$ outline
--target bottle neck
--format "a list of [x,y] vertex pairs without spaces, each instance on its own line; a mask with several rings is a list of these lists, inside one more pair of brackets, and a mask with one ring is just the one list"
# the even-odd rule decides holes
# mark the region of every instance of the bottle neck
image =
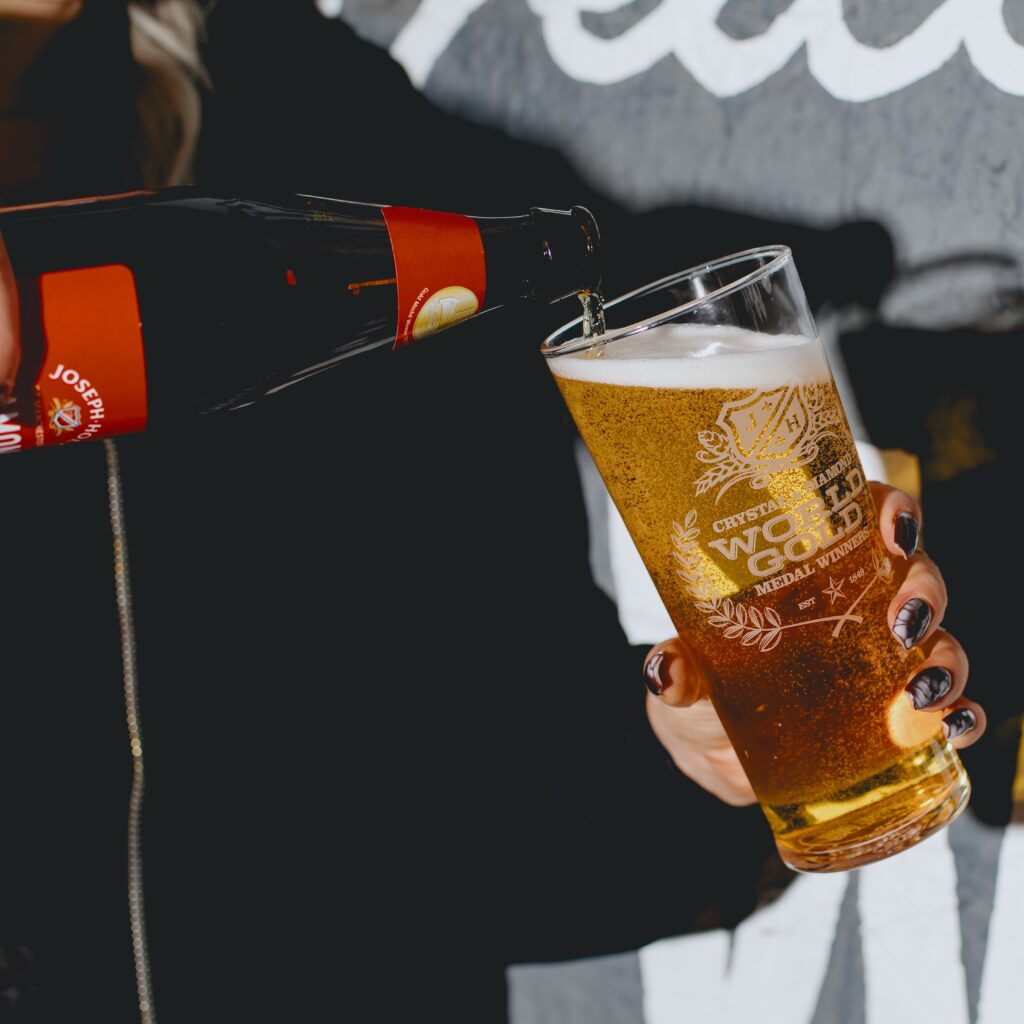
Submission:
[[491,306],[519,299],[536,299],[552,302],[575,293],[597,290],[601,284],[599,231],[592,215],[584,207],[574,207],[568,211],[532,208],[527,216],[504,218],[477,218],[484,246],[488,286],[487,305]]

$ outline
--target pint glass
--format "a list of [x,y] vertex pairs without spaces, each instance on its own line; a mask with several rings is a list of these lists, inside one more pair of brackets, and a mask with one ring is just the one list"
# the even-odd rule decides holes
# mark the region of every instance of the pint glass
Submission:
[[908,847],[953,820],[966,804],[970,786],[957,754],[943,737],[940,714],[916,711],[903,690],[925,656],[904,646],[888,627],[887,611],[906,565],[885,550],[857,452],[788,248],[777,246],[740,253],[653,283],[607,304],[605,332],[587,337],[581,318],[559,329],[542,346],[551,371],[678,631],[700,650],[710,670],[713,702],[768,819],[782,857],[793,869],[833,872],[865,864]]

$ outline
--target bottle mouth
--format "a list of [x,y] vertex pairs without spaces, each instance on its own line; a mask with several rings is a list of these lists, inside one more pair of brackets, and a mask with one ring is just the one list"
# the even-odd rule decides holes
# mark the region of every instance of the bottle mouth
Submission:
[[602,278],[600,261],[601,251],[601,242],[599,229],[596,220],[588,209],[582,206],[573,206],[570,211],[571,216],[584,237],[584,241],[587,265],[590,270],[590,279],[587,284],[588,290],[592,291],[600,289]]
[[589,210],[581,206],[573,206],[569,211],[532,207],[529,212],[531,221],[542,234],[544,262],[547,272],[546,292],[549,301],[556,301],[577,293],[594,291],[600,288],[602,277],[600,262],[601,252],[600,233],[595,219]]

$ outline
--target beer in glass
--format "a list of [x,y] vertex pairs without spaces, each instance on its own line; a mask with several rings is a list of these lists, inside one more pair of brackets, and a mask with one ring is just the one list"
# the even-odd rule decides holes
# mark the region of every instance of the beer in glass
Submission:
[[887,625],[887,612],[906,566],[883,547],[865,475],[788,249],[780,246],[745,252],[659,281],[607,304],[605,332],[588,336],[579,319],[550,336],[542,347],[558,386],[678,631],[699,648],[710,670],[713,702],[767,817],[784,861],[800,871],[836,871],[867,863],[906,848],[951,821],[966,804],[970,786],[957,754],[942,734],[941,715],[915,710],[904,689],[925,655],[901,643]]

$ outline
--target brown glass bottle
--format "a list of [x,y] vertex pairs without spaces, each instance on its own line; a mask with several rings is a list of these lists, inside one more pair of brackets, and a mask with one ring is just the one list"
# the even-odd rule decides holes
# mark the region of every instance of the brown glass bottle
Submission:
[[17,384],[0,416],[0,452],[84,440],[172,424],[181,417],[244,406],[372,349],[387,352],[497,306],[523,299],[553,300],[600,285],[598,230],[590,214],[580,206],[568,211],[533,209],[520,217],[478,218],[301,196],[260,199],[209,195],[191,187],[1,210],[0,227],[18,283],[22,354]]

